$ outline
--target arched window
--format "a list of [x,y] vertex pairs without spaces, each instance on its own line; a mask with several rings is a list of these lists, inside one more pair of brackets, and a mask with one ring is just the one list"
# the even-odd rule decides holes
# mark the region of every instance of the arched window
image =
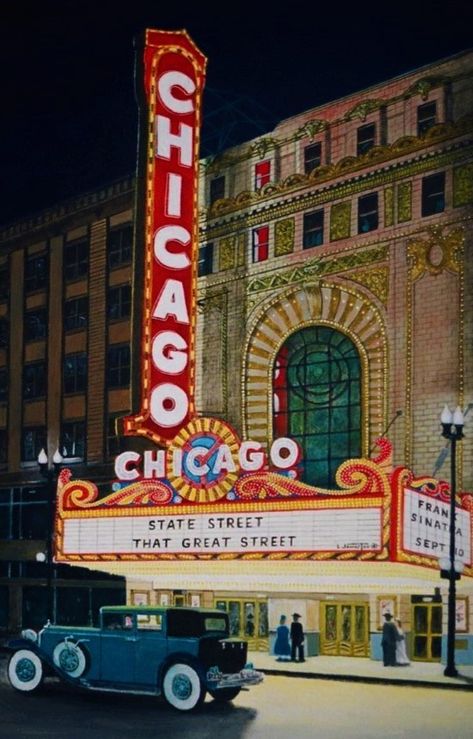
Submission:
[[324,326],[315,326],[302,329],[291,335],[285,342],[278,353],[273,370],[273,438],[284,436],[292,438],[300,444],[303,454],[301,479],[319,487],[334,486],[336,469],[343,461],[361,455],[361,370],[359,354],[354,343],[345,334]]

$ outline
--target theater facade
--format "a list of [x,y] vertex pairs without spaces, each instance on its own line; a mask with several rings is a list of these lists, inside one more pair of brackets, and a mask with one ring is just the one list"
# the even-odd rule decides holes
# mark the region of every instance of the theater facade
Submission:
[[[270,650],[280,616],[300,612],[307,636],[307,654],[381,657],[382,616],[387,610],[402,620],[411,659],[439,661],[445,657],[448,582],[440,577],[439,558],[448,551],[450,490],[449,446],[441,436],[440,414],[445,404],[465,410],[465,439],[457,445],[456,555],[464,570],[457,584],[456,663],[473,663],[473,567],[472,552],[473,440],[469,402],[473,403],[473,271],[471,223],[473,200],[471,53],[466,52],[286,119],[265,135],[213,157],[198,160],[198,138],[205,60],[187,36],[164,40],[151,34],[144,54],[145,104],[152,131],[135,185],[133,272],[128,274],[134,313],[119,326],[108,325],[107,342],[131,347],[130,386],[110,395],[106,372],[98,362],[106,411],[84,390],[84,405],[66,406],[85,427],[83,459],[64,465],[59,477],[55,529],[55,561],[126,578],[127,601],[135,603],[217,606],[229,612],[233,634],[247,636],[253,649]],[[87,229],[90,259],[109,261],[108,234],[121,223],[118,212],[131,212],[131,192],[98,220],[92,209],[77,209],[75,226]],[[105,285],[119,285],[110,267],[89,277],[83,291],[92,304]],[[88,369],[107,349],[88,326],[92,349]],[[100,448],[111,433],[105,413],[116,423],[118,445]],[[44,250],[61,248],[42,228]]]

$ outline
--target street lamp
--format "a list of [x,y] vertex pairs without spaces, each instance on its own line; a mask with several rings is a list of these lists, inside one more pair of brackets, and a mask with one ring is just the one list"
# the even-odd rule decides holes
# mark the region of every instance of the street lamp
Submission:
[[[461,576],[461,567],[455,561],[455,511],[456,489],[456,443],[463,438],[464,417],[460,407],[457,407],[453,414],[446,404],[440,418],[442,426],[442,436],[450,441],[451,446],[450,513],[450,528],[449,557],[447,561],[440,564],[442,570],[448,569],[445,574],[449,581],[448,604],[447,660],[446,667],[444,671],[444,676],[456,677],[458,672],[455,666],[455,638],[456,604],[456,580]],[[446,564],[447,568],[442,567]]]
[[41,474],[46,479],[47,497],[47,514],[46,547],[46,553],[39,553],[35,556],[38,562],[46,562],[47,568],[47,620],[52,623],[54,620],[54,606],[52,580],[53,572],[53,545],[52,547],[54,506],[57,484],[57,480],[63,459],[58,449],[54,453],[51,466],[45,449],[41,449],[37,459]]

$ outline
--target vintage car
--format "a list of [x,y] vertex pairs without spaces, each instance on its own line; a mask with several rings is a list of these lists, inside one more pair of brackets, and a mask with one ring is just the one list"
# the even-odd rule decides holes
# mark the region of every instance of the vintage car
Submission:
[[247,642],[229,637],[229,624],[227,614],[219,610],[179,607],[110,606],[101,608],[99,628],[69,627],[48,624],[37,634],[32,629],[22,633],[22,638],[10,641],[8,646],[12,653],[8,666],[8,678],[14,689],[30,694],[42,685],[44,677],[57,676],[69,683],[91,690],[100,690],[157,695],[161,694],[170,705],[179,710],[188,711],[198,707],[203,701],[207,691],[217,701],[228,701],[236,697],[242,688],[260,683],[264,676],[247,663]]

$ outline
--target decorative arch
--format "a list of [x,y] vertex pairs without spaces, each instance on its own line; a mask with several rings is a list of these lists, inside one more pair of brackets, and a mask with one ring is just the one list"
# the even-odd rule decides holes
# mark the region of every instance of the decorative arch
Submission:
[[276,356],[283,343],[292,333],[306,327],[315,325],[328,326],[349,336],[359,352],[362,372],[362,456],[369,456],[370,441],[381,434],[386,424],[387,404],[387,343],[384,322],[378,307],[360,291],[334,283],[321,281],[303,286],[289,288],[270,299],[260,308],[251,324],[243,359],[242,387],[244,416],[243,423],[244,436],[266,445],[272,442],[272,371]]

